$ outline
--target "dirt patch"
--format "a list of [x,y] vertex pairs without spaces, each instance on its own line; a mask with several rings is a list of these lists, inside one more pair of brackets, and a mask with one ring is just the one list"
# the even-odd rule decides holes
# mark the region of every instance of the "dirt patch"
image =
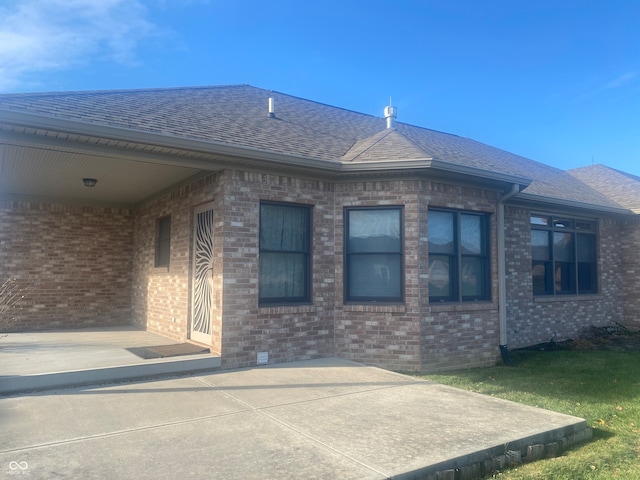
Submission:
[[640,351],[640,332],[632,332],[622,325],[618,324],[598,327],[592,326],[584,328],[580,333],[576,339],[571,339],[560,342],[548,342],[526,347],[519,350],[540,351],[567,350],[595,350],[618,351]]
[[632,334],[620,335],[613,335],[605,336],[589,339],[585,339],[581,338],[568,342],[568,348],[572,350],[597,350],[620,351],[640,351],[640,334],[636,333],[630,333]]

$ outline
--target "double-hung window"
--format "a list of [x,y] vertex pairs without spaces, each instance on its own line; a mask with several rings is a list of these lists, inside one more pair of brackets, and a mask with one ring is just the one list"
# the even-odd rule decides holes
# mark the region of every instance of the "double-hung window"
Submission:
[[452,302],[486,300],[490,300],[489,221],[488,215],[475,213],[445,210],[429,209],[428,214],[429,281],[429,294],[430,302]]
[[264,202],[260,204],[259,249],[259,304],[266,305],[300,303],[310,303],[311,277],[311,206],[271,203]]
[[402,207],[374,207],[370,208],[345,208],[345,302],[378,302],[395,303],[403,301],[403,247],[402,224]]
[[537,295],[561,295],[597,293],[597,258],[596,225],[595,221],[547,215],[531,215],[531,236],[533,293]]
[[156,232],[155,255],[155,261],[154,263],[155,267],[167,267],[170,263],[170,250],[171,228],[171,217],[167,216],[159,219],[156,222]]

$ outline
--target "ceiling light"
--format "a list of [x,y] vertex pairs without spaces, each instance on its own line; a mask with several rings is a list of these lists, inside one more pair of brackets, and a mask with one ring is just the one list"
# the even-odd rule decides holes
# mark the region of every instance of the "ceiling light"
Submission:
[[87,187],[93,187],[96,185],[97,181],[97,179],[93,178],[83,178],[82,180],[84,185]]

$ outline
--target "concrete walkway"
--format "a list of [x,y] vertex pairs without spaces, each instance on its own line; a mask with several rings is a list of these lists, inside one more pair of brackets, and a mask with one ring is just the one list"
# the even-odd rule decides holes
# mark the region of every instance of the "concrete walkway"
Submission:
[[171,357],[144,360],[126,349],[179,343],[165,337],[131,327],[124,326],[105,329],[90,329],[0,334],[0,395],[67,386],[136,379],[217,369],[221,363],[220,358],[209,354]]
[[560,453],[562,449],[591,437],[584,420],[464,391],[339,359],[327,359],[229,371],[221,371],[137,382],[68,388],[0,397],[0,475],[31,474],[30,478],[137,479],[209,478],[224,479],[293,479],[476,478],[511,461],[528,460]]

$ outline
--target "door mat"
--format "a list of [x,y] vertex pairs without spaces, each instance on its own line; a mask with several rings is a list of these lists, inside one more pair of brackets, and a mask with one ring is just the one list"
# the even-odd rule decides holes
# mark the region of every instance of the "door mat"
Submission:
[[136,347],[126,348],[126,350],[144,359],[149,359],[198,354],[210,353],[210,349],[208,348],[189,343],[181,343],[179,344],[165,345],[145,347]]

